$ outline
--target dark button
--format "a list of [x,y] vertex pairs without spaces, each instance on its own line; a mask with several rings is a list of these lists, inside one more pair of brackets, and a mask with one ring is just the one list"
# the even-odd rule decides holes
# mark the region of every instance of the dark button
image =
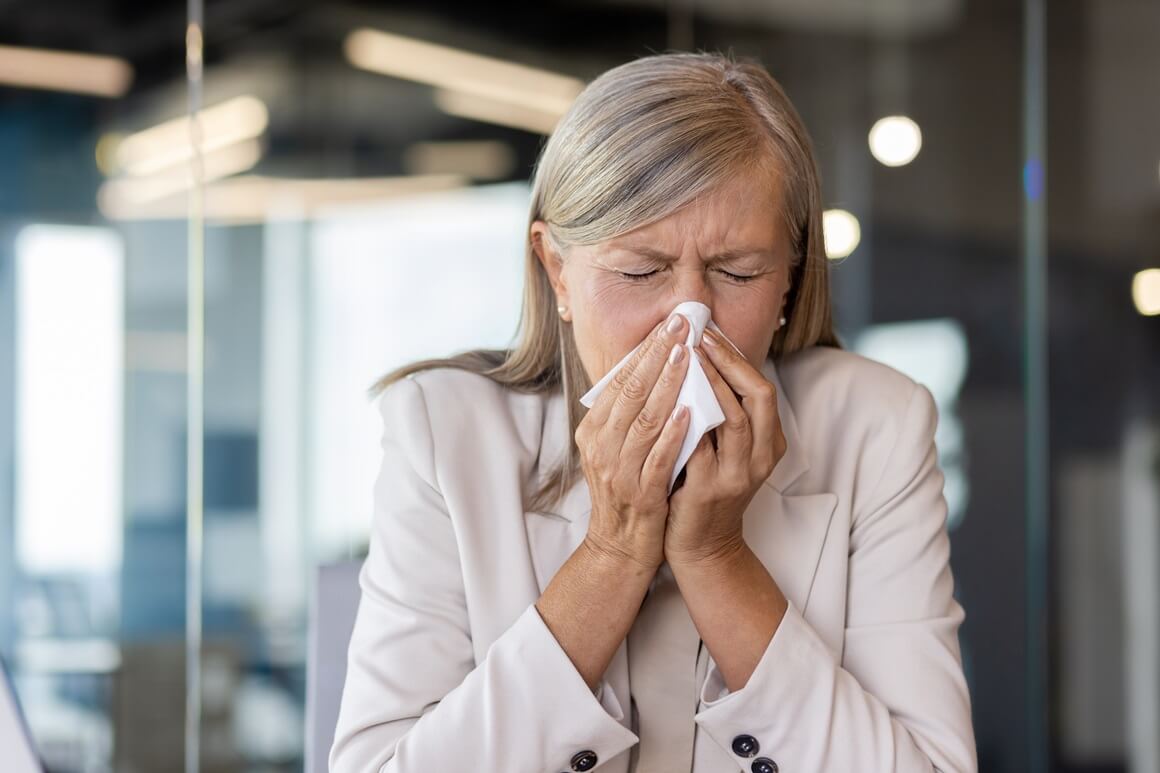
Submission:
[[586,750],[576,753],[571,760],[571,767],[573,771],[581,772],[591,770],[596,766],[598,759],[597,755],[591,750]]
[[754,757],[758,752],[760,747],[756,738],[747,734],[742,734],[735,737],[732,742],[732,749],[735,754],[744,757]]
[[765,757],[760,757],[753,761],[751,765],[751,771],[754,773],[778,773],[778,765],[772,760]]

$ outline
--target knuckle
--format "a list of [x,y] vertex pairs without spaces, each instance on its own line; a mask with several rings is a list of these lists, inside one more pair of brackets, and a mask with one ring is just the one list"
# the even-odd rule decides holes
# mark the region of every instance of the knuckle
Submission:
[[602,489],[608,490],[611,476],[607,466],[594,463],[591,464],[590,473],[591,481],[596,484]]
[[632,426],[633,430],[639,438],[647,438],[653,436],[659,428],[661,423],[655,411],[646,406],[638,415]]
[[736,432],[743,432],[749,430],[750,422],[747,414],[743,413],[739,413],[734,415],[727,417],[726,422],[727,426],[732,430]]
[[610,385],[616,389],[620,390],[631,377],[636,365],[639,361],[639,356],[626,363],[614,376]]
[[626,378],[619,393],[624,401],[634,402],[642,399],[648,394],[648,390],[642,379],[638,375],[634,374]]

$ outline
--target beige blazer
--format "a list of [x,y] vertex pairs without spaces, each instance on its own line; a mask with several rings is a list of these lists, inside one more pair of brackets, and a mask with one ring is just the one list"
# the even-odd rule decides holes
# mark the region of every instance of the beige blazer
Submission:
[[[369,555],[361,572],[362,596],[349,652],[349,666],[330,763],[336,773],[426,773],[458,771],[549,773],[590,770],[627,773],[633,744],[626,651],[623,642],[594,695],[541,619],[533,603],[585,535],[591,505],[586,482],[581,479],[552,512],[526,512],[523,494],[540,458],[557,461],[570,437],[563,397],[515,393],[475,374],[441,367],[394,383],[379,399],[384,428]],[[749,772],[755,759],[733,753],[733,739],[749,734],[781,773],[977,770],[969,699],[956,635],[965,613],[953,597],[943,484],[933,440],[937,416],[931,393],[899,372],[850,352],[816,347],[762,366],[775,386],[788,450],[744,514],[744,536],[784,592],[791,605],[747,685],[730,694],[708,653],[697,712],[693,773]]]

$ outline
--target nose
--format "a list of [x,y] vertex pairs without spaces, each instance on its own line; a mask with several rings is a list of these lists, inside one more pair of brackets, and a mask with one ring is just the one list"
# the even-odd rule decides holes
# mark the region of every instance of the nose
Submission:
[[712,308],[712,294],[710,285],[706,275],[706,270],[702,267],[697,269],[676,269],[674,283],[675,303],[687,301],[697,301]]

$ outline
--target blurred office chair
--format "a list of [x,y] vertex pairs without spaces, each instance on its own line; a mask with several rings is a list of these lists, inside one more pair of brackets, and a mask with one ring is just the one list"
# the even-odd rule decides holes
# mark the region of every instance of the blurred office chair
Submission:
[[358,574],[363,563],[359,560],[318,567],[310,612],[307,670],[305,759],[305,773],[326,773],[328,769],[328,754],[333,741],[346,671],[348,646],[360,597]]

